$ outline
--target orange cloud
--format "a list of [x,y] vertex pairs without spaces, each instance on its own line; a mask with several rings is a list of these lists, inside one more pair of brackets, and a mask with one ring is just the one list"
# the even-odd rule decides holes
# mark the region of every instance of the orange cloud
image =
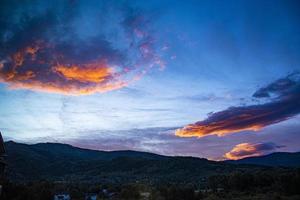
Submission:
[[265,97],[271,95],[268,93],[275,93],[279,95],[277,98],[272,98],[270,102],[262,104],[247,106],[235,107],[231,107],[225,110],[211,114],[204,120],[188,125],[175,131],[175,135],[181,137],[202,137],[212,135],[222,136],[243,131],[257,131],[269,125],[278,123],[291,118],[300,113],[300,108],[299,104],[300,100],[300,79],[297,72],[285,78],[275,82],[255,93],[255,95]]
[[71,84],[66,84],[62,85],[58,82],[46,83],[40,81],[36,81],[34,80],[27,83],[25,82],[17,82],[11,85],[9,89],[26,89],[44,92],[55,93],[63,94],[68,95],[86,95],[96,93],[101,93],[122,88],[127,86],[129,84],[126,82],[119,81],[117,82],[109,83],[98,85],[82,87]]
[[[68,64],[62,59],[55,52],[51,52],[50,58],[45,59],[44,51],[53,51],[44,47],[38,46],[33,47],[29,46],[13,54],[10,58],[9,62],[7,61],[1,62],[0,71],[0,82],[7,83],[10,89],[27,89],[41,91],[75,95],[90,94],[98,92],[107,92],[107,91],[119,89],[128,85],[132,81],[138,80],[142,73],[137,73],[128,78],[124,76],[131,74],[132,70],[129,69],[118,71],[117,67],[108,64],[105,60],[95,61],[85,64]],[[58,64],[58,60],[66,64]]]
[[232,133],[243,131],[257,131],[261,129],[263,127],[258,125],[250,127],[240,128],[241,129],[234,128],[222,129],[222,125],[220,124],[216,124],[209,126],[193,124],[191,124],[186,126],[181,129],[177,129],[175,133],[176,136],[183,137],[203,137],[208,135],[212,135],[223,136]]
[[103,63],[95,63],[78,66],[77,65],[67,66],[59,65],[52,68],[54,72],[60,73],[62,76],[68,80],[73,80],[83,82],[100,83],[113,76],[113,68],[107,66],[106,63],[102,62]]
[[264,104],[241,107],[231,107],[226,110],[211,114],[207,119],[186,126],[180,129],[176,130],[175,135],[181,137],[202,137],[210,135],[224,136],[226,135],[243,131],[257,131],[261,129],[266,126],[283,121],[291,117],[300,112],[297,101],[299,98],[297,94],[296,99],[289,99],[282,101],[277,101],[269,103]]
[[254,144],[248,143],[243,143],[236,145],[232,150],[224,155],[224,158],[232,160],[236,160],[241,159],[248,157],[251,157],[264,155],[268,153],[270,153],[274,151],[278,148],[280,148],[283,146],[278,146],[273,143],[258,143]]
[[232,150],[224,155],[224,157],[228,159],[235,160],[244,158],[252,156],[259,156],[263,154],[257,150],[255,146],[250,144],[251,143],[242,143],[237,145],[232,149]]
[[[34,44],[15,52],[7,59],[0,62],[0,82],[8,84],[10,89],[27,89],[55,93],[59,93],[69,95],[81,95],[90,94],[98,92],[100,93],[118,89],[128,86],[128,84],[139,79],[154,65],[160,66],[160,63],[157,63],[157,57],[140,63],[140,65],[145,65],[145,68],[125,67],[120,64],[115,64],[114,61],[113,55],[109,55],[107,58],[86,60],[84,63],[79,59],[71,57],[67,57],[60,52],[57,52],[54,46],[45,43],[35,42]],[[144,56],[144,51],[140,53]],[[107,62],[111,59],[111,63]]]
[[[78,31],[74,24],[78,24],[76,13],[65,15],[65,13],[50,9],[45,13],[41,13],[31,14],[20,23],[15,22],[13,29],[3,30],[3,33],[11,33],[11,37],[3,36],[5,40],[0,41],[0,83],[4,83],[11,89],[25,89],[58,93],[69,95],[79,95],[105,92],[122,88],[127,86],[132,82],[138,80],[154,66],[164,67],[164,63],[161,59],[154,44],[155,41],[149,33],[148,19],[133,9],[129,12],[125,12],[118,7],[107,6],[115,12],[108,12],[100,16],[99,20],[104,22],[102,27],[95,26],[94,34],[87,33],[83,30]],[[118,17],[116,21],[111,17],[112,13]],[[112,27],[109,23],[115,23]],[[109,33],[115,33],[113,36]]]

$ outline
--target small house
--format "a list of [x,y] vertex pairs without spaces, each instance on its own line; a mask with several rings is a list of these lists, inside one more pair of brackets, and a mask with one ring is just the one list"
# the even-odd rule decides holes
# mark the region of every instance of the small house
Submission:
[[106,198],[111,198],[116,195],[115,194],[114,192],[110,192],[110,191],[106,189],[102,189],[99,194],[102,194],[100,195]]
[[86,194],[85,196],[85,200],[97,200],[98,195],[94,193],[90,193],[92,194]]
[[58,194],[54,195],[54,200],[71,200],[71,198],[69,194],[65,193],[63,194]]

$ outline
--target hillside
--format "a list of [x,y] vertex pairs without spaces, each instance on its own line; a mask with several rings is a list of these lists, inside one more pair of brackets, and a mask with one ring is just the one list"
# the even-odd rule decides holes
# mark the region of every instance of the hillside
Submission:
[[250,157],[234,161],[228,161],[229,163],[240,164],[245,164],[260,165],[264,166],[281,167],[300,167],[300,152],[293,153],[283,152],[277,152],[268,155],[256,157]]
[[206,159],[187,157],[169,157],[150,153],[130,151],[114,151],[110,152],[90,150],[83,149],[64,144],[46,143],[30,145],[11,142],[5,142],[7,153],[8,171],[8,175],[11,180],[22,181],[37,180],[44,179],[58,181],[76,181],[99,182],[111,182],[116,183],[132,181],[161,182],[160,183],[172,181],[173,182],[199,182],[205,177],[216,174],[224,174],[239,171],[257,170],[260,167],[250,167],[246,165],[237,165],[221,162],[210,161]]

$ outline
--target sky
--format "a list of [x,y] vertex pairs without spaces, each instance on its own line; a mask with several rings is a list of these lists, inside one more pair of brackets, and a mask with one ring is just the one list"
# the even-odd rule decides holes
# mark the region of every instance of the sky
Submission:
[[227,0],[193,1],[165,0],[135,1],[131,0],[93,1],[68,0],[30,1],[2,0],[0,4],[0,129],[5,139],[32,144],[40,142],[60,142],[80,147],[101,150],[132,150],[152,152],[167,155],[196,156],[215,160],[234,159],[263,155],[277,151],[292,152],[300,151],[300,55],[300,6],[297,0],[267,1]]

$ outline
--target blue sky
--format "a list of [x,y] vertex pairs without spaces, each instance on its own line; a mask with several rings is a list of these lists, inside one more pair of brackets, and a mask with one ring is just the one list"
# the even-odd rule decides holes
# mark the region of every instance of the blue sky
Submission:
[[[190,155],[215,159],[222,159],[224,154],[240,143],[262,144],[273,143],[281,147],[273,151],[299,151],[300,131],[299,115],[295,114],[282,121],[265,125],[259,131],[245,130],[222,136],[211,135],[204,137],[175,137],[175,130],[208,118],[209,114],[225,110],[233,106],[238,107],[263,104],[277,99],[257,99],[252,96],[259,89],[300,70],[300,21],[299,2],[293,1],[166,1],[58,1],[33,3],[29,2],[23,5],[16,5],[12,2],[3,2],[3,10],[12,14],[7,18],[0,16],[10,25],[0,28],[2,53],[0,57],[2,65],[0,87],[0,128],[5,138],[27,143],[46,142],[62,142],[84,147],[106,150],[127,149],[147,151],[171,155]],[[102,90],[103,84],[93,85],[91,94],[77,95],[78,88],[90,88],[90,83],[83,82],[77,83],[75,90],[64,92],[72,85],[69,77],[55,86],[55,90],[49,90],[46,86],[53,81],[43,70],[49,66],[39,65],[30,60],[23,68],[32,70],[36,75],[27,80],[19,78],[9,79],[7,70],[15,69],[11,63],[11,52],[21,51],[25,45],[39,37],[44,41],[56,44],[55,50],[47,50],[47,56],[51,57],[59,49],[72,63],[81,64],[78,68],[87,69],[91,65],[84,65],[94,54],[103,59],[119,73],[109,75],[108,83],[114,85],[120,76],[126,84],[109,90]],[[44,29],[22,30],[26,32],[32,31],[33,36],[14,32],[19,25],[24,13],[30,14],[28,25],[32,16],[44,16],[48,11],[68,20],[61,22],[64,26],[50,20],[51,15],[41,22],[46,28],[49,23],[50,36]],[[39,82],[39,86],[33,85],[32,79]],[[62,46],[71,41],[72,45],[66,47]],[[72,68],[71,64],[62,69]],[[298,88],[299,79],[295,79]],[[67,13],[61,12],[66,7]],[[295,89],[294,93],[298,94],[299,90]],[[125,70],[129,67],[130,74]],[[68,47],[73,50],[63,50]],[[295,105],[297,111],[300,105]]]

